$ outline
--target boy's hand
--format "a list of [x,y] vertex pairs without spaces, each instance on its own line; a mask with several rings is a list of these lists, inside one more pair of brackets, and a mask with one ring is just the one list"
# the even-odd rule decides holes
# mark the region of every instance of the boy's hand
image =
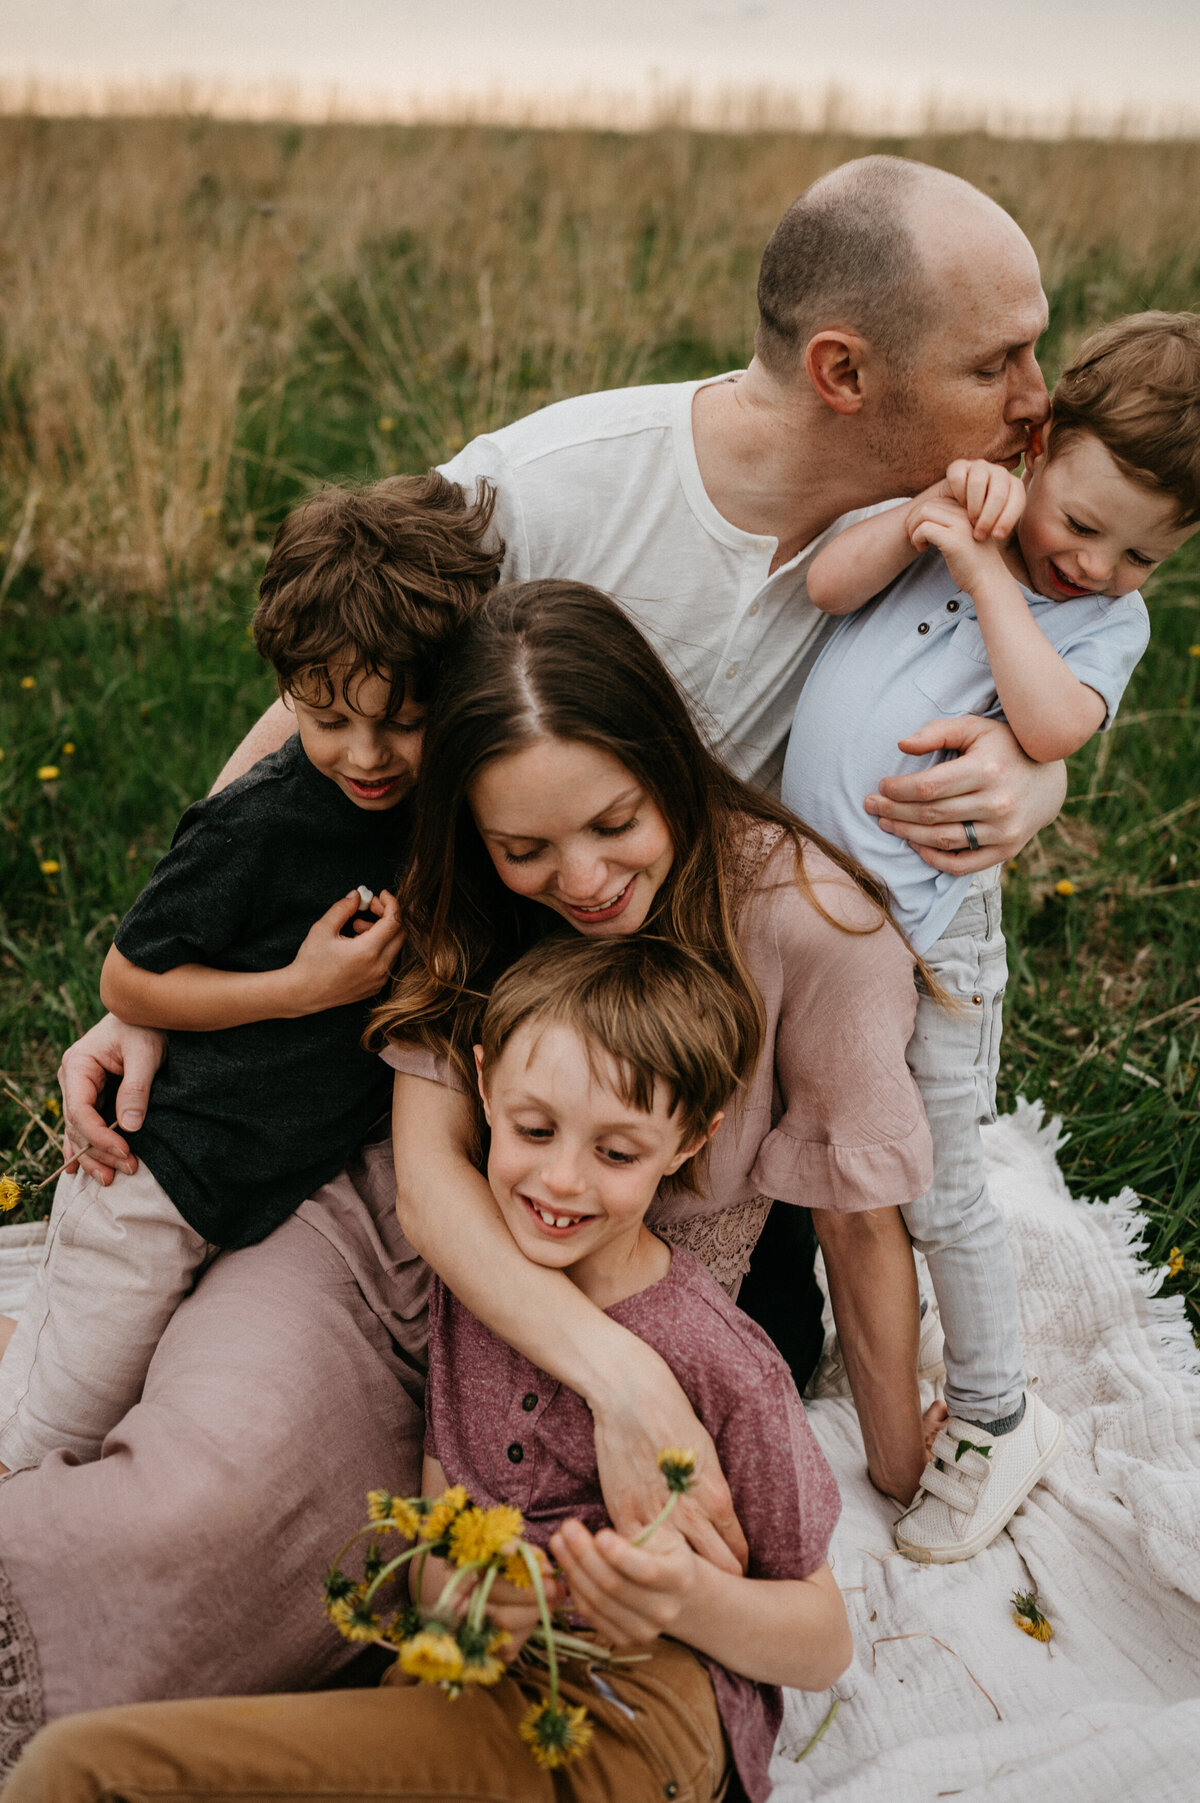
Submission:
[[646,1545],[639,1548],[607,1527],[594,1537],[579,1521],[567,1521],[551,1540],[551,1550],[567,1581],[572,1606],[613,1646],[647,1645],[677,1624],[695,1585],[698,1559],[681,1535],[667,1522],[660,1526]]
[[991,571],[1005,572],[998,544],[991,536],[979,542],[965,507],[956,500],[922,496],[911,507],[906,517],[905,528],[915,550],[922,551],[932,546],[941,553],[956,585],[967,593]]
[[404,935],[395,896],[385,891],[369,905],[376,918],[372,923],[356,922],[353,938],[343,932],[363,906],[357,889],[337,901],[310,929],[289,969],[293,1009],[299,1016],[374,997],[386,981]]
[[1026,492],[1021,479],[1003,467],[983,460],[958,459],[950,464],[944,484],[940,485],[943,497],[956,501],[966,510],[976,540],[982,542],[990,538],[1003,543],[1015,529],[1024,511]]
[[[497,1649],[497,1655],[508,1664],[515,1660],[525,1642],[539,1623],[540,1617],[536,1594],[532,1587],[519,1587],[498,1576],[489,1590],[486,1614],[493,1626],[509,1635],[505,1645]],[[422,1590],[422,1601],[425,1607],[434,1609],[446,1580],[452,1576],[454,1568],[444,1561],[431,1559],[427,1562]],[[537,1549],[548,1607],[552,1612],[565,1602],[565,1588],[561,1581],[552,1575],[550,1563],[545,1554]],[[480,1580],[477,1574],[454,1593],[450,1610],[455,1620],[461,1619]]]

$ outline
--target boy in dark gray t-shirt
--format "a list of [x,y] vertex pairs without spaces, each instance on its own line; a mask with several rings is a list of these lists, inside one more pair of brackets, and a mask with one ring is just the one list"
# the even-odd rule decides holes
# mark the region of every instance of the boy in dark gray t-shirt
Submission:
[[188,808],[156,873],[118,928],[100,980],[104,1004],[125,1021],[168,1031],[168,1052],[141,1129],[128,1137],[139,1167],[105,1187],[82,1172],[59,1179],[38,1285],[0,1365],[0,1462],[8,1470],[32,1466],[56,1448],[89,1460],[140,1392],[149,1360],[172,1313],[214,1253],[260,1241],[339,1171],[389,1103],[391,1072],[360,1044],[371,1004],[385,983],[402,935],[393,887],[407,855],[410,792],[419,760],[425,702],[449,636],[475,598],[496,581],[499,551],[482,549],[494,504],[489,490],[473,501],[436,472],[422,478],[396,478],[356,492],[328,489],[289,515],[279,530],[261,585],[254,635],[297,722],[297,734],[228,787]]

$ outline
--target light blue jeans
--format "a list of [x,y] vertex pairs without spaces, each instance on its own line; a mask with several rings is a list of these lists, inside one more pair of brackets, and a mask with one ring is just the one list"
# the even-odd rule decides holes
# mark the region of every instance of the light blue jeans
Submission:
[[979,1424],[1003,1420],[1019,1412],[1025,1390],[1015,1275],[1002,1221],[987,1191],[979,1125],[993,1120],[1007,963],[1001,923],[999,869],[981,872],[945,932],[926,954],[926,963],[957,1005],[949,1010],[932,1001],[918,977],[918,1008],[906,1059],[921,1092],[933,1139],[934,1179],[931,1191],[901,1210],[914,1244],[926,1257],[945,1332],[946,1402],[951,1414]]

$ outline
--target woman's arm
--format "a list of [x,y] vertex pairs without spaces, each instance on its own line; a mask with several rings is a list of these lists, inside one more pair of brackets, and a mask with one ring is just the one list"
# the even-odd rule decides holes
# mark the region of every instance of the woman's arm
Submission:
[[827,1563],[803,1579],[753,1579],[718,1570],[699,1557],[667,1523],[641,1548],[607,1528],[594,1537],[580,1522],[571,1520],[551,1539],[551,1549],[566,1577],[573,1603],[596,1630],[618,1646],[649,1644],[664,1632],[718,1661],[729,1670],[758,1682],[815,1691],[828,1689],[846,1669],[853,1655],[853,1643],[842,1598]]
[[210,793],[217,793],[248,771],[263,757],[280,748],[296,730],[295,717],[278,698],[251,728],[222,769],[212,786]]
[[815,556],[805,575],[808,597],[818,609],[829,614],[846,615],[862,607],[898,577],[917,557],[918,551],[910,542],[905,524],[908,511],[904,506],[897,506],[863,520],[841,532]]
[[343,930],[364,907],[358,891],[350,892],[331,907],[311,928],[291,965],[267,972],[232,972],[190,962],[161,973],[147,970],[127,959],[115,945],[109,949],[101,975],[101,997],[106,1007],[129,1024],[169,1031],[213,1031],[269,1019],[297,1018],[375,996],[386,980],[403,936],[395,898],[386,893],[369,904],[377,919],[348,939]]
[[690,1446],[698,1453],[698,1481],[677,1512],[681,1529],[702,1557],[733,1571],[745,1567],[746,1546],[713,1445],[669,1368],[656,1353],[592,1304],[565,1275],[526,1261],[505,1227],[487,1182],[471,1161],[472,1115],[466,1096],[424,1078],[398,1073],[394,1090],[393,1125],[399,1219],[408,1239],[465,1306],[508,1344],[584,1398],[593,1414],[598,1466],[606,1507],[623,1532],[633,1535],[659,1512],[662,1484],[656,1456],[665,1445]]

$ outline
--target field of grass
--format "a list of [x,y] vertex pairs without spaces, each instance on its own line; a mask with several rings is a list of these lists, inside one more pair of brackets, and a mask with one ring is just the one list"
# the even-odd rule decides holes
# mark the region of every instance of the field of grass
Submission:
[[[0,1166],[33,1184],[55,1167],[53,1077],[59,1049],[97,1014],[97,972],[114,923],[148,875],[184,805],[204,788],[272,691],[245,634],[257,575],[277,518],[315,480],[422,468],[474,435],[563,395],[605,386],[699,375],[743,363],[754,327],[753,276],[763,241],[788,200],[821,170],[872,147],[918,156],[972,178],[1014,212],[1038,248],[1053,312],[1042,356],[1049,378],[1091,324],[1143,306],[1194,307],[1200,296],[1200,144],[993,141],[980,134],[877,142],[840,135],[534,132],[481,127],[247,126],[200,121],[0,119],[0,224],[9,249],[0,330],[0,846],[0,1068],[14,1101],[0,1095]],[[1003,1093],[1041,1096],[1072,1128],[1063,1163],[1076,1191],[1107,1195],[1128,1183],[1142,1196],[1153,1257],[1181,1248],[1184,1266],[1171,1280],[1200,1322],[1200,783],[1200,546],[1151,583],[1154,639],[1114,731],[1074,760],[1068,807],[1007,875],[1011,967]]]

